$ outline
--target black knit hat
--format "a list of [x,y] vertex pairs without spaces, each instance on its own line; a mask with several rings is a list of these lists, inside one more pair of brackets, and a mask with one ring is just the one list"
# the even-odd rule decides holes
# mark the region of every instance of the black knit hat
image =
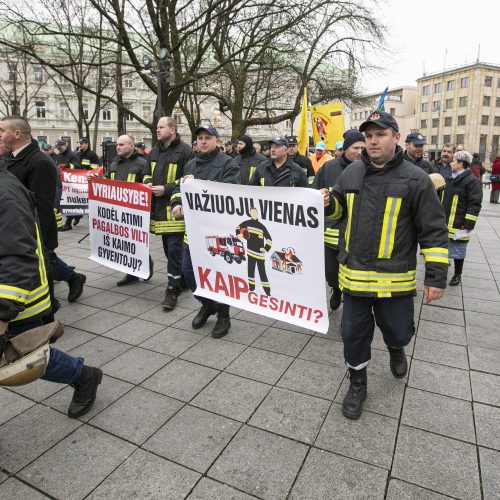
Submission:
[[351,129],[346,131],[343,135],[344,139],[343,147],[344,151],[356,142],[360,141],[365,142],[365,138],[363,134],[359,131],[356,129]]
[[249,148],[253,147],[253,139],[248,135],[243,135],[238,138],[238,141],[241,141],[245,143],[247,145],[245,146]]

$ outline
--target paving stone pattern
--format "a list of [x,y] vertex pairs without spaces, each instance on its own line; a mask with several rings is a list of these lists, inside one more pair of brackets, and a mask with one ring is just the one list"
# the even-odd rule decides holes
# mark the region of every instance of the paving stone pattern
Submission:
[[422,305],[424,269],[421,260],[417,272],[419,288],[415,303],[416,336],[406,350],[410,366],[408,378],[396,381],[390,374],[386,349],[378,329],[373,343],[372,362],[368,369],[369,393],[361,419],[350,422],[341,415],[341,404],[348,387],[339,327],[342,309],[332,314],[327,336],[232,308],[232,331],[222,340],[209,337],[215,319],[195,332],[190,323],[199,304],[185,291],[173,313],[161,308],[166,282],[166,263],[159,237],[153,238],[151,254],[156,264],[153,280],[116,288],[121,274],[88,260],[88,240],[77,242],[86,233],[85,220],[73,231],[60,234],[59,256],[88,276],[85,291],[78,303],[68,304],[66,283],[56,283],[56,294],[63,305],[57,316],[67,327],[57,346],[103,369],[105,374],[93,411],[78,420],[71,420],[65,415],[72,393],[72,388],[42,381],[21,388],[0,388],[0,499],[106,499],[137,498],[221,500],[272,499],[499,499],[500,495],[500,206],[488,204],[489,191],[485,191],[485,204],[477,226],[478,234],[469,244],[462,285],[448,290],[441,303]]

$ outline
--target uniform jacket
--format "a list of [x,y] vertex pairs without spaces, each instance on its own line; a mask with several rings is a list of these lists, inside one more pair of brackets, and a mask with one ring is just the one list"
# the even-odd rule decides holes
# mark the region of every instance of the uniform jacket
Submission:
[[305,174],[299,165],[298,165],[289,158],[286,161],[279,169],[279,175],[276,179],[271,171],[271,166],[273,166],[274,160],[270,158],[258,165],[250,182],[251,185],[262,186],[298,187],[307,187],[307,179]]
[[130,182],[143,182],[143,178],[146,165],[146,160],[140,157],[134,152],[129,158],[123,158],[117,155],[111,163],[106,173],[105,177],[114,180]]
[[[320,189],[325,188],[331,190],[335,184],[340,175],[351,162],[346,157],[344,153],[340,158],[332,160],[327,162],[320,168],[315,177],[312,186],[315,189]],[[343,221],[336,220],[330,216],[325,216],[325,226],[324,239],[325,245],[333,249],[337,250],[338,248],[340,232],[345,231],[345,222]]]
[[451,164],[445,164],[441,162],[441,159],[438,159],[434,167],[438,170],[436,171],[441,174],[445,180],[446,180],[451,177]]
[[54,250],[58,245],[56,218],[54,212],[56,196],[57,172],[53,165],[53,161],[41,152],[39,148],[36,140],[32,140],[30,145],[21,151],[15,158],[11,157],[6,161],[7,169],[18,178],[21,182],[33,195],[40,225],[41,235],[43,243],[49,250]]
[[240,176],[241,184],[248,185],[258,165],[268,159],[265,156],[255,151],[255,148],[252,148],[252,152],[249,154],[240,154],[235,157],[235,162],[239,165],[240,169]]
[[184,221],[176,221],[171,215],[171,196],[178,183],[179,179],[186,174],[184,170],[187,163],[193,156],[193,151],[188,145],[182,142],[178,134],[175,139],[166,147],[161,143],[152,148],[146,161],[146,165],[143,180],[144,183],[151,183],[156,186],[159,185],[164,185],[165,192],[163,196],[152,196],[152,204],[150,230],[156,234],[183,233],[185,229]]
[[78,155],[81,170],[82,169],[86,169],[88,170],[92,168],[91,165],[99,165],[100,161],[98,156],[93,150],[88,149],[84,151],[79,150]]
[[67,168],[76,169],[80,169],[80,160],[76,152],[72,151],[69,147],[63,152],[55,155],[55,159],[57,166],[63,165]]
[[444,213],[430,178],[419,168],[403,159],[403,150],[398,146],[394,157],[382,168],[373,167],[365,150],[360,161],[353,162],[339,177],[333,189],[333,217],[338,218],[346,217],[346,230],[340,241],[339,264],[339,282],[344,291],[352,295],[371,296],[380,298],[412,294],[415,289],[417,242],[424,257],[426,269],[424,285],[445,289],[448,266],[448,238]]
[[29,321],[49,313],[51,307],[48,284],[43,257],[42,246],[36,221],[35,206],[27,190],[16,177],[9,173],[5,168],[0,168],[0,234],[4,236],[0,237],[0,320],[7,322],[14,321]]
[[312,184],[312,181],[315,175],[315,172],[312,166],[311,160],[305,156],[298,153],[293,157],[289,157],[290,159],[302,168],[308,179],[308,184]]
[[[491,171],[492,176],[493,175],[500,175],[500,160],[498,157],[493,163]],[[500,183],[493,183],[492,181],[491,185],[491,189],[496,190],[500,190]]]
[[236,227],[236,235],[243,234],[248,230],[247,249],[247,254],[249,258],[251,257],[260,260],[264,260],[266,252],[270,250],[272,246],[272,238],[266,227],[258,220],[249,219],[243,222]]
[[[482,200],[482,186],[479,180],[474,176],[470,170],[466,169],[457,177],[448,179],[443,194],[442,202],[446,217],[448,229],[449,238],[453,239],[455,233],[463,229],[471,230],[474,229],[481,208]],[[468,238],[462,238],[458,241],[468,241]]]
[[404,157],[404,159],[408,161],[421,168],[428,175],[432,173],[438,173],[438,169],[432,165],[426,160],[422,158],[420,158],[416,160],[411,159],[407,154],[405,150]]

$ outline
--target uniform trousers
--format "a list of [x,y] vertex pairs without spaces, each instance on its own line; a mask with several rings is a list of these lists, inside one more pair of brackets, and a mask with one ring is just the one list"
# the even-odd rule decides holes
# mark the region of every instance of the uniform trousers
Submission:
[[167,259],[167,266],[168,284],[174,287],[180,293],[180,282],[182,270],[183,246],[183,241],[184,233],[169,233],[162,235],[162,241],[165,255]]
[[338,278],[339,274],[339,268],[338,257],[339,251],[325,245],[325,274],[326,280],[329,286],[335,290],[339,290],[339,282]]
[[367,366],[371,358],[371,344],[373,339],[375,324],[380,328],[385,343],[388,347],[401,348],[407,345],[411,340],[415,332],[414,319],[414,304],[412,295],[382,298],[355,296],[344,291],[344,296],[341,332],[344,345],[344,355],[347,366],[354,369],[359,370]]
[[248,278],[250,290],[253,291],[255,288],[255,267],[257,266],[262,286],[266,294],[269,296],[271,292],[270,286],[267,275],[265,267],[265,259],[258,259],[248,256]]

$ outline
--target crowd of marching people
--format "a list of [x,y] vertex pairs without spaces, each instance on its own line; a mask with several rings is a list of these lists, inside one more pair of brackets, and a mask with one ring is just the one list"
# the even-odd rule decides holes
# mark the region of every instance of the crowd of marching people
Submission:
[[[184,219],[180,184],[192,178],[269,188],[296,187],[320,190],[325,206],[325,279],[331,289],[330,308],[337,311],[343,303],[341,331],[346,365],[349,370],[350,386],[343,402],[343,414],[350,419],[359,419],[368,388],[367,373],[375,324],[379,325],[390,356],[390,369],[395,378],[405,378],[407,371],[405,349],[415,333],[413,313],[418,252],[425,262],[424,299],[427,303],[442,297],[447,284],[448,265],[453,261],[454,273],[449,286],[459,286],[469,241],[481,210],[483,170],[477,156],[451,144],[445,144],[436,163],[424,159],[425,138],[419,133],[409,133],[403,150],[397,121],[388,113],[375,110],[359,128],[345,131],[344,138],[329,152],[324,141],[317,142],[312,153],[300,154],[296,137],[276,137],[263,146],[246,134],[222,146],[218,131],[214,126],[199,126],[195,131],[195,143],[182,142],[175,119],[163,116],[157,123],[157,144],[146,154],[145,145],[124,134],[116,139],[116,156],[104,172],[105,178],[148,185],[152,194],[150,232],[161,237],[167,264],[167,280],[162,304],[167,314],[176,307],[181,290],[189,288],[201,305],[191,325],[198,330],[214,315],[213,338],[225,337],[231,327],[229,305],[196,295],[196,283]],[[56,143],[57,154],[49,144],[40,149],[25,118],[14,116],[0,120],[0,322],[0,350],[24,334],[52,325],[60,305],[53,292],[53,281],[67,282],[69,303],[77,300],[83,292],[86,276],[57,256],[58,230],[67,231],[78,224],[81,217],[69,215],[63,225],[59,204],[61,187],[58,167],[92,170],[101,162],[85,137],[75,153],[63,139]],[[42,375],[45,380],[69,384],[75,389],[67,414],[75,419],[91,409],[103,374],[100,369],[87,366],[82,358],[73,357],[51,346]],[[256,266],[265,288],[264,254],[259,253],[262,226],[251,213],[246,228],[256,237],[253,274]],[[492,171],[492,203],[497,203],[500,190],[500,154]],[[132,286],[140,279],[128,273],[117,282],[117,286]],[[150,259],[150,277],[155,265]],[[53,329],[47,338],[55,340]],[[31,350],[40,348],[40,341]]]

